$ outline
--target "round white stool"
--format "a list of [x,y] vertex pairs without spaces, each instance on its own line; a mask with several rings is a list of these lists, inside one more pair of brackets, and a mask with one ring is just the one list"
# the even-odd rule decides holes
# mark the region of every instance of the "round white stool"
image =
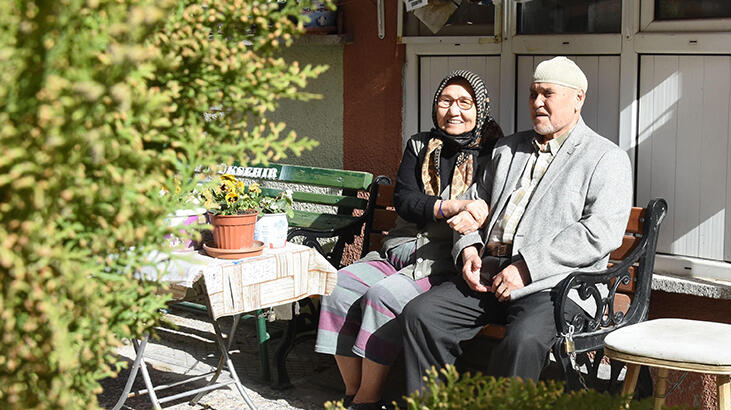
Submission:
[[654,409],[660,409],[664,403],[666,389],[668,369],[711,374],[717,375],[718,398],[719,410],[731,410],[731,384],[730,380],[731,370],[731,325],[721,323],[680,319],[656,319],[624,327],[611,332],[604,340],[604,348],[606,356],[627,363],[627,371],[622,394],[634,393],[641,364],[659,369],[654,391]]

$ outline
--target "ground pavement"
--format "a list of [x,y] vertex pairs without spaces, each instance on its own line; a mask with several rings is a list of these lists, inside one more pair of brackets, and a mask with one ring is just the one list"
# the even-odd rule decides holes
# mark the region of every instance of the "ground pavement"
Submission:
[[[288,358],[287,365],[293,387],[285,390],[277,390],[261,380],[259,373],[260,368],[254,320],[242,320],[239,324],[231,356],[240,378],[252,400],[259,409],[322,409],[325,401],[338,399],[342,393],[343,386],[332,356],[314,353],[314,337],[307,338],[293,349]],[[144,357],[153,368],[150,373],[154,384],[170,383],[180,380],[183,374],[200,374],[216,366],[217,360],[213,329],[203,313],[173,308],[166,317],[178,328],[163,327],[158,330],[160,338],[149,342]],[[163,404],[163,408],[179,410],[215,409],[220,410],[248,408],[232,385],[208,393],[194,406],[188,405],[189,398]],[[98,397],[99,403],[104,409],[111,409],[115,404],[124,386],[129,370],[129,366],[116,378],[110,378],[102,381],[103,391]],[[139,410],[153,408],[147,396],[129,398],[123,408]],[[118,353],[131,365],[134,355],[132,345],[128,344],[118,349]],[[275,321],[268,324],[269,333],[276,337],[284,329],[284,322]],[[231,318],[225,318],[220,320],[225,335],[231,325]],[[139,371],[133,390],[145,388]],[[274,354],[278,339],[269,342],[270,361]],[[203,382],[195,382],[190,385],[202,388]],[[184,389],[174,388],[168,392],[180,392]],[[229,377],[224,370],[222,377]]]

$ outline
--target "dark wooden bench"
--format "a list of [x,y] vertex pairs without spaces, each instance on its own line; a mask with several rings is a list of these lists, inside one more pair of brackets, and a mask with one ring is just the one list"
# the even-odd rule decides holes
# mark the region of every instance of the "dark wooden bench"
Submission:
[[[618,328],[646,320],[648,314],[651,282],[659,226],[667,211],[667,202],[662,199],[652,199],[645,208],[633,207],[621,247],[611,253],[609,267],[606,271],[586,273],[578,271],[571,274],[554,289],[558,296],[555,312],[556,325],[558,330],[557,339],[552,349],[554,356],[559,363],[570,389],[577,389],[586,384],[597,386],[599,381],[597,375],[603,356],[603,340],[608,333]],[[378,189],[368,245],[368,249],[379,249],[380,242],[390,228],[394,226],[396,214],[393,204],[393,185],[384,185]],[[584,300],[591,299],[597,307],[595,316],[579,315],[570,318],[566,311],[568,292],[575,289]],[[560,336],[569,334],[569,326],[573,326],[573,339],[577,365],[586,367],[586,376],[582,375],[574,369],[566,349],[566,338]],[[495,339],[502,339],[506,329],[500,325],[486,325],[477,337]],[[621,363],[611,363],[611,375],[610,384],[615,384],[622,367]],[[609,291],[607,296],[602,297],[597,285],[606,285]]]

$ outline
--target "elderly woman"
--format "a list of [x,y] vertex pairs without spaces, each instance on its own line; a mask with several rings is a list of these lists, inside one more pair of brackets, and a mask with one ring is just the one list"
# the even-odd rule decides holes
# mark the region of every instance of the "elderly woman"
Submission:
[[332,295],[323,297],[315,350],[320,353],[333,354],[345,385],[345,405],[351,409],[380,409],[381,390],[390,366],[402,349],[400,326],[395,319],[408,301],[458,272],[449,255],[452,244],[453,229],[463,233],[475,230],[485,221],[488,211],[486,203],[482,200],[472,201],[458,199],[473,182],[478,166],[488,160],[495,140],[503,134],[489,113],[489,100],[486,87],[480,77],[468,71],[455,71],[444,78],[438,86],[434,99],[432,116],[434,124],[433,130],[412,136],[408,142],[399,168],[394,200],[398,217],[395,228],[390,231],[380,252],[371,252],[364,258],[338,272],[338,283]]

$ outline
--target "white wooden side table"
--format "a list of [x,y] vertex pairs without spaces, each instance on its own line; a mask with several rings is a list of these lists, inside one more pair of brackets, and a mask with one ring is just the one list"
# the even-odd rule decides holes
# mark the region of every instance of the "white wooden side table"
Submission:
[[[191,301],[205,305],[214,330],[219,357],[218,365],[215,370],[168,385],[154,386],[143,357],[148,338],[132,341],[137,354],[123,392],[113,410],[120,410],[129,395],[138,370],[142,373],[146,388],[133,395],[147,394],[155,409],[160,409],[163,403],[194,395],[190,403],[195,404],[206,392],[224,386],[233,385],[251,410],[257,409],[247,394],[234,368],[229,352],[235,330],[241,314],[293,302],[311,295],[326,295],[331,293],[337,282],[337,271],[320,253],[306,246],[289,243],[285,247],[276,249],[265,249],[262,255],[236,260],[217,259],[201,254],[187,252],[170,259],[166,254],[151,255],[151,264],[141,270],[140,277],[169,283],[174,299]],[[206,386],[165,397],[158,397],[157,392],[172,387],[207,378]],[[218,324],[218,318],[232,315],[234,319],[227,343]],[[218,379],[225,366],[232,380],[219,382]],[[268,367],[268,359],[264,362]]]

